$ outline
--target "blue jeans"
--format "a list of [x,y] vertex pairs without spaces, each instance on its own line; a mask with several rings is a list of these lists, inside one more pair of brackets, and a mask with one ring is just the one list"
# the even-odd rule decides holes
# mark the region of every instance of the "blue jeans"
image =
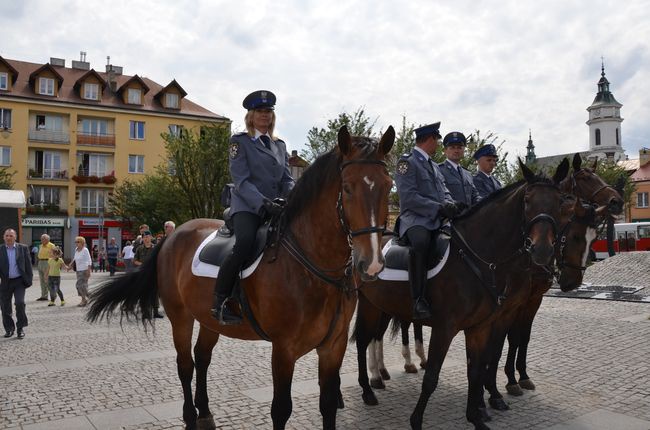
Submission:
[[48,276],[48,283],[50,295],[50,301],[54,302],[58,294],[61,301],[64,301],[64,297],[62,292],[60,288],[60,284],[61,276]]

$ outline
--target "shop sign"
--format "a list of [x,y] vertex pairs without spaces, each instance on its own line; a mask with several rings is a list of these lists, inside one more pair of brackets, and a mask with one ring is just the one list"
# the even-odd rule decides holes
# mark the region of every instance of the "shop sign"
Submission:
[[44,218],[26,217],[22,219],[22,227],[64,227],[65,223],[65,218]]

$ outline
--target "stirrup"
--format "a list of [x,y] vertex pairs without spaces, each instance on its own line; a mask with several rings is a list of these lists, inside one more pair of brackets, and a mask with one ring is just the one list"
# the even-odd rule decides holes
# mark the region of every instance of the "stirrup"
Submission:
[[227,299],[221,304],[220,308],[214,308],[210,310],[214,318],[217,319],[220,325],[238,325],[242,323],[242,318],[238,315],[232,312],[227,306],[229,299]]

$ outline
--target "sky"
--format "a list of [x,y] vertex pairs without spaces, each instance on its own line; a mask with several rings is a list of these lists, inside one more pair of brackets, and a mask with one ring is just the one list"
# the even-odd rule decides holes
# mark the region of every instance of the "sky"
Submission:
[[524,155],[530,128],[538,156],[588,150],[589,138],[586,109],[595,97],[603,56],[610,89],[622,106],[622,144],[629,158],[637,158],[640,147],[650,147],[650,1],[506,0],[401,1],[367,0],[316,1],[310,0],[167,1],[113,0],[106,2],[83,0],[0,0],[0,53],[1,57],[46,64],[50,57],[64,58],[68,67],[84,50],[92,68],[103,72],[107,56],[127,74],[145,76],[163,85],[175,78],[188,93],[187,98],[233,121],[233,131],[243,130],[243,98],[253,90],[266,89],[276,93],[277,134],[285,140],[289,149],[303,150],[309,129],[322,126],[342,112],[351,113],[362,107],[379,129],[401,125],[402,117],[415,126],[441,121],[441,133],[454,132],[490,131],[497,135],[512,158]]

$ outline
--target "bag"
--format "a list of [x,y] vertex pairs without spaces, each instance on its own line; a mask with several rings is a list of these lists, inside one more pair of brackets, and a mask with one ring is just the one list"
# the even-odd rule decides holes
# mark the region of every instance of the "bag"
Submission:
[[221,207],[226,208],[230,207],[231,203],[231,196],[232,190],[235,186],[234,183],[227,183],[222,190],[220,198]]
[[76,262],[73,258],[71,265],[71,269],[76,272]]

